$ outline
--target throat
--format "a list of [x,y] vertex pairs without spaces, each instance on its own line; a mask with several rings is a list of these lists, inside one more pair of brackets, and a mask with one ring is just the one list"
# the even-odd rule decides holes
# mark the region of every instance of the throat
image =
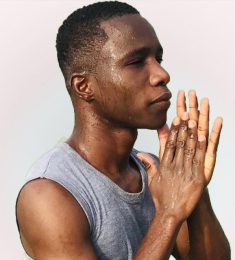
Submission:
[[81,124],[83,127],[78,128],[76,124],[71,137],[67,140],[67,144],[72,148],[91,165],[98,170],[126,192],[135,193],[139,193],[142,189],[142,180],[140,171],[134,160],[130,155],[135,141],[137,137],[138,133],[137,129],[124,129],[104,126],[101,121],[91,128],[89,124]]
[[116,176],[106,176],[108,177],[117,185],[126,192],[131,193],[138,193],[142,191],[143,186],[142,179],[140,171],[133,161],[131,161],[130,166],[132,168],[128,171],[124,173],[121,173]]

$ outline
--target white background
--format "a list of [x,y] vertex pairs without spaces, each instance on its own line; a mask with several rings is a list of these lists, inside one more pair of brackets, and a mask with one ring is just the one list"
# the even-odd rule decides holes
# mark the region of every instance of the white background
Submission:
[[[22,249],[16,227],[14,208],[18,191],[24,182],[24,178],[31,165],[45,152],[55,145],[59,141],[69,136],[73,126],[73,112],[56,59],[55,42],[56,33],[63,20],[74,10],[93,1],[0,1],[0,178],[0,259],[9,260],[22,259]],[[235,187],[234,158],[235,140],[234,135],[235,125],[234,121],[235,69],[235,1],[176,1],[139,1],[127,1],[134,5],[149,22],[153,25],[164,48],[163,66],[170,72],[172,81],[169,85],[173,93],[172,104],[169,113],[169,124],[175,113],[175,103],[177,91],[181,89],[187,90],[196,89],[199,97],[209,96],[211,107],[211,120],[218,115],[224,116],[224,125],[219,148],[217,163],[213,179],[209,186],[213,207],[230,241],[231,247],[235,250],[235,200],[234,191]],[[138,149],[155,153],[159,149],[155,131],[141,130],[136,145]]]

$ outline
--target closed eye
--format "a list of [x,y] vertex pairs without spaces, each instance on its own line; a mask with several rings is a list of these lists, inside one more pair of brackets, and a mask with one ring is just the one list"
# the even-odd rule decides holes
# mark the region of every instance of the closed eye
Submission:
[[139,66],[143,66],[145,63],[145,58],[139,58],[135,59],[129,62],[127,65]]
[[[129,65],[133,66],[131,65],[138,67],[144,66],[146,62],[146,57],[141,57],[143,58],[138,58],[134,59],[127,64],[129,67]],[[160,64],[161,64],[163,60],[162,57],[163,56],[159,56],[159,55],[155,57],[155,60]]]

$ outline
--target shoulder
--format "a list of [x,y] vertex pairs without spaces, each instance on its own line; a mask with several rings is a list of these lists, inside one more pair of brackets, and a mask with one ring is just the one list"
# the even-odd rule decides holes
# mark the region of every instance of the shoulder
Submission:
[[37,254],[43,250],[45,252],[50,252],[52,251],[58,253],[66,247],[68,251],[76,244],[84,244],[84,241],[89,241],[89,234],[90,234],[88,221],[84,212],[75,199],[69,192],[56,182],[46,179],[35,179],[35,180],[28,182],[21,190],[17,201],[16,210],[20,234],[24,245],[28,251]]
[[29,181],[36,178],[42,177],[46,174],[45,173],[51,170],[57,169],[57,171],[60,170],[61,166],[66,167],[66,165],[69,159],[68,154],[68,153],[65,149],[66,147],[62,144],[64,143],[59,143],[61,144],[58,144],[53,148],[46,152],[37,159],[33,164],[28,173],[26,177],[26,181]]

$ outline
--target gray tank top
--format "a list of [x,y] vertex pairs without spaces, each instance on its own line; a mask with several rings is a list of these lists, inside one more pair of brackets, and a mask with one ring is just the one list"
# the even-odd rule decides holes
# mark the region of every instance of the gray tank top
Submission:
[[66,143],[61,143],[46,154],[33,166],[26,180],[29,181],[38,178],[45,178],[50,179],[58,183],[71,193],[83,209],[87,217],[90,227],[90,236],[98,259],[122,260],[127,259],[132,259],[142,240],[153,217],[155,210],[147,185],[147,178],[145,170],[142,164],[135,155],[137,151],[133,149],[130,156],[139,168],[142,178],[142,190],[138,193],[129,193],[125,191],[96,169],[85,160],[74,150]]

